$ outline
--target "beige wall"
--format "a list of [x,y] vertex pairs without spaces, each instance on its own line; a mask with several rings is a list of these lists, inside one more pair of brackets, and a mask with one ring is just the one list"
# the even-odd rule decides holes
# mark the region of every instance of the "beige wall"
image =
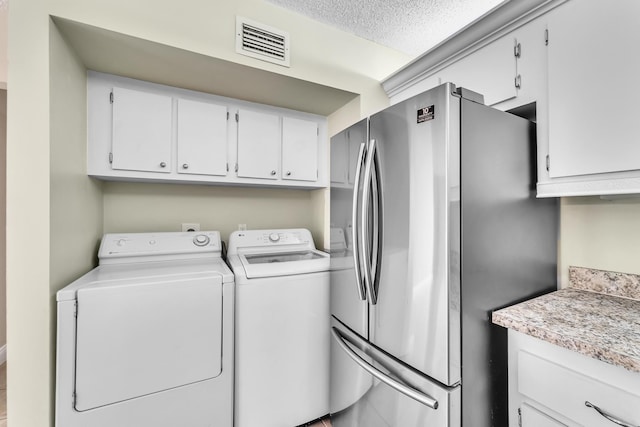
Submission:
[[6,344],[6,117],[7,94],[6,90],[0,90],[0,348]]
[[9,74],[11,78],[11,89],[8,93],[7,122],[7,295],[8,388],[12,390],[7,397],[8,413],[13,426],[50,426],[52,370],[51,363],[53,357],[51,343],[52,331],[51,316],[53,308],[49,283],[50,249],[50,210],[49,85],[49,30],[48,17],[43,13],[45,0],[36,2],[13,1],[9,15]]
[[562,286],[566,287],[568,283],[568,266],[577,266],[631,273],[640,274],[640,198],[631,198],[611,200],[603,200],[598,197],[574,197],[561,199],[561,230],[560,269]]
[[50,255],[51,265],[50,274],[51,296],[55,298],[55,292],[95,266],[95,253],[102,234],[103,220],[102,183],[86,176],[86,73],[83,65],[67,46],[54,25],[51,25],[50,40],[51,51],[50,72],[50,148],[50,222],[51,228]]
[[[93,0],[50,0],[50,13],[62,17],[217,58],[264,69],[281,74],[352,91],[363,94],[367,98],[369,93],[359,89],[387,76],[410,59],[407,55],[380,46],[311,20],[261,0],[212,1],[194,0],[173,1],[139,0],[132,2],[128,0],[113,0],[108,2]],[[235,24],[236,14],[289,32],[291,37],[291,68],[286,68],[247,57],[235,53]]]
[[[95,264],[95,247],[102,231],[143,231],[151,229],[174,230],[183,222],[200,222],[203,228],[217,228],[226,235],[242,221],[252,228],[265,227],[305,226],[313,230],[317,245],[327,230],[328,192],[139,184],[99,183],[84,176],[84,69],[54,28],[50,31],[49,13],[195,52],[358,93],[360,97],[330,117],[331,134],[389,103],[377,82],[406,61],[407,57],[290,13],[261,0],[239,0],[232,2],[125,0],[20,0],[12,2],[9,18],[9,73],[12,87],[8,94],[7,174],[7,268],[9,387],[8,406],[11,425],[21,427],[52,426],[54,370],[55,310],[54,291]],[[562,272],[570,264],[627,271],[639,269],[632,258],[638,247],[640,202],[632,201],[607,202],[594,199],[567,199],[562,202],[562,235],[561,258]],[[236,14],[289,31],[292,37],[292,68],[284,68],[235,54],[232,41]]]
[[[84,174],[85,80],[83,66],[55,29],[50,29],[50,14],[176,47],[188,52],[207,55],[360,94],[359,106],[350,115],[352,121],[386,105],[388,101],[377,81],[409,60],[406,56],[292,14],[261,0],[238,0],[234,2],[123,0],[104,2],[96,0],[21,0],[12,3],[9,13],[9,72],[11,82],[8,103],[7,169],[7,236],[8,360],[8,411],[11,425],[23,427],[53,426],[55,325],[55,291],[95,265],[95,249],[102,231],[145,231],[152,223],[155,229],[169,230],[186,221],[200,222],[203,228],[218,228],[225,234],[236,228],[240,218],[250,227],[305,226],[312,229],[320,247],[328,208],[327,191],[270,190],[112,183],[104,184],[88,179]],[[289,31],[292,37],[292,67],[285,68],[235,54],[233,45],[235,14]]]
[[109,182],[104,184],[104,232],[180,231],[181,223],[199,223],[202,230],[219,230],[223,240],[228,241],[228,237],[231,232],[238,229],[238,224],[246,224],[249,229],[270,228],[310,228],[317,243],[323,231],[314,221],[315,211],[313,200],[313,192],[301,190],[225,187],[219,186]]
[[7,48],[8,42],[7,38],[8,34],[7,28],[8,12],[8,6],[5,1],[5,6],[0,6],[0,89],[7,89],[7,74],[8,68],[7,59],[8,61],[7,52]]

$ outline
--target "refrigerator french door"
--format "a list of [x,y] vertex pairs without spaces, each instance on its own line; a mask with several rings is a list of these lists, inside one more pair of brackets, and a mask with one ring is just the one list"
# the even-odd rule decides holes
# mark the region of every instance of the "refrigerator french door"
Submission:
[[[483,427],[507,425],[506,374],[506,333],[489,322],[492,310],[556,288],[557,201],[535,199],[535,125],[527,120],[484,106],[479,95],[445,84],[373,115],[332,138],[331,223],[332,227],[331,280],[332,336],[331,410],[334,427],[377,426],[450,426]],[[346,174],[333,167],[334,159],[346,155]]]

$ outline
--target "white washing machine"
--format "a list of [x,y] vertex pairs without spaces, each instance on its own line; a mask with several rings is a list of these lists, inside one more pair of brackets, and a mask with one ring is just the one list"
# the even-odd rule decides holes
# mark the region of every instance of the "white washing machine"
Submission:
[[56,427],[173,427],[178,426],[201,427],[231,427],[233,423],[233,362],[234,282],[232,273],[221,258],[221,243],[218,231],[191,233],[108,234],[103,237],[99,252],[99,266],[58,292],[56,411]]
[[310,232],[304,229],[258,230],[237,231],[231,234],[229,241],[228,261],[236,277],[236,354],[235,427],[294,427],[328,414],[329,410],[329,327],[330,323],[329,302],[329,255],[316,250]]

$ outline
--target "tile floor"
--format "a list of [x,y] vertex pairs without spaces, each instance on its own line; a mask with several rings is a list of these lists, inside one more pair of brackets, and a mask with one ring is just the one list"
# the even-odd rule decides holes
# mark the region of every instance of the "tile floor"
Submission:
[[[327,417],[320,420],[312,424],[308,425],[308,427],[332,427],[331,421],[330,420],[328,416]],[[0,426],[1,427],[2,427],[1,423]]]
[[6,397],[7,392],[6,387],[6,363],[3,363],[0,367],[0,427],[7,427]]
[[[3,363],[0,367],[0,427],[7,427],[6,394],[6,363]],[[309,425],[308,427],[332,427],[329,417],[327,417],[314,423]]]

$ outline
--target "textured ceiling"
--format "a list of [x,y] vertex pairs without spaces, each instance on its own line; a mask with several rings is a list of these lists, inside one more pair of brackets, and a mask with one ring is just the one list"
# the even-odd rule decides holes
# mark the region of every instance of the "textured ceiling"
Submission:
[[497,6],[508,1],[502,0],[265,0],[271,3],[282,7],[363,38],[414,56],[420,55]]

